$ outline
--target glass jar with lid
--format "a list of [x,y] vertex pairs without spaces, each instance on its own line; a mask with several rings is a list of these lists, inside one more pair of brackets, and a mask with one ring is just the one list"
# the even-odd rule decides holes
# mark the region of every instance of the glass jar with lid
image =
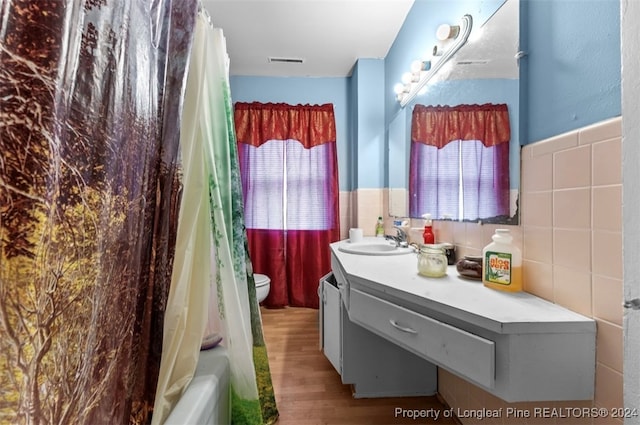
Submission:
[[428,245],[422,245],[418,254],[418,271],[420,275],[428,277],[441,277],[446,275],[448,262],[444,249],[440,246],[427,244]]

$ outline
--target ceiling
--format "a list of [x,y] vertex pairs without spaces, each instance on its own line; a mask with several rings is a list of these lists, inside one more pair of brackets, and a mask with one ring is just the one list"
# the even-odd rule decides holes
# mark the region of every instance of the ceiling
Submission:
[[[349,77],[357,58],[385,58],[412,5],[415,0],[202,0],[202,4],[209,13],[214,26],[223,30],[230,59],[230,74],[237,76],[336,77]],[[302,60],[302,63],[270,62],[269,58]]]

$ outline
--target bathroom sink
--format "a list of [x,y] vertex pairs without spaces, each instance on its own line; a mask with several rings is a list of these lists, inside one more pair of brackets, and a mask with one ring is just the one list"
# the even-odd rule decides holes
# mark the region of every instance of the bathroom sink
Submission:
[[399,255],[408,254],[414,252],[413,248],[410,247],[406,248],[397,247],[395,243],[386,241],[384,242],[371,242],[351,243],[347,241],[342,243],[338,248],[341,251],[348,253],[363,255]]

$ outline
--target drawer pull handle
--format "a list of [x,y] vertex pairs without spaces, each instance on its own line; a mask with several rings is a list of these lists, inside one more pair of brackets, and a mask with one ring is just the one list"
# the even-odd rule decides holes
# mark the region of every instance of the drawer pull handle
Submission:
[[390,319],[389,321],[392,326],[404,332],[412,334],[418,334],[416,333],[418,332],[411,328],[402,326],[397,323],[394,319]]

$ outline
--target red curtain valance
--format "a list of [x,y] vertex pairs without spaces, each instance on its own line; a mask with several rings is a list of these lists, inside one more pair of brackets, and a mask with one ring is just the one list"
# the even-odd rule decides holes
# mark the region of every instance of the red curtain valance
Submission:
[[270,140],[286,140],[290,139],[297,140],[307,149],[322,144],[336,141],[336,134],[333,104],[315,105],[291,105],[283,103],[264,103],[254,102],[250,103],[236,102],[234,109],[234,117],[237,141],[241,143],[249,144],[257,147]]
[[487,148],[510,141],[510,125],[507,104],[485,104],[480,105],[435,106],[415,105],[413,112],[411,130],[411,141],[442,148],[450,142],[456,140],[480,140]]

